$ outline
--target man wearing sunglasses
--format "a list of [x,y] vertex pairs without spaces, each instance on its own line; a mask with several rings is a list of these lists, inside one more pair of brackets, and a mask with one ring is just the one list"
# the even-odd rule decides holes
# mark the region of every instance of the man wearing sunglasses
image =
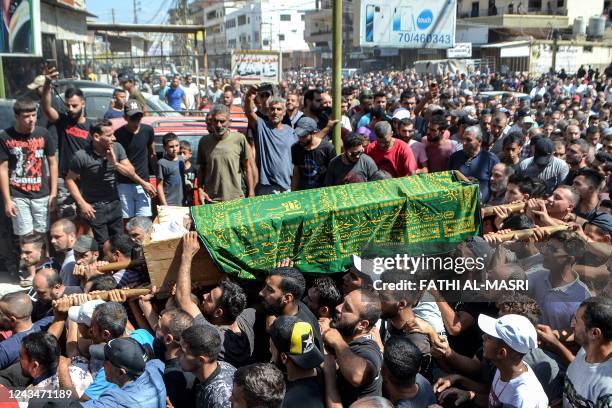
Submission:
[[347,136],[344,142],[344,153],[330,161],[324,185],[329,186],[368,181],[372,180],[378,168],[372,158],[364,154],[364,137],[358,134],[354,133]]

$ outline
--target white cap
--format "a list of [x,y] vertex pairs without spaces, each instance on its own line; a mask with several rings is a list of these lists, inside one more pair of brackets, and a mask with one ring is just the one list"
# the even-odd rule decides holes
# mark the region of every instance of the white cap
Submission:
[[529,124],[533,124],[534,122],[533,118],[530,116],[526,116],[524,117],[523,118],[523,122],[521,123]]
[[392,119],[397,119],[401,121],[402,120],[406,119],[410,119],[411,116],[409,111],[407,109],[403,108],[398,108],[393,114],[393,115]]
[[530,350],[537,347],[537,333],[535,328],[531,322],[525,317],[520,315],[512,314],[505,315],[497,319],[491,317],[480,313],[478,320],[478,325],[483,332],[491,336],[501,340],[518,353],[525,354]]
[[91,319],[94,311],[97,306],[105,302],[99,299],[94,299],[96,300],[91,300],[84,303],[80,306],[74,306],[70,307],[68,311],[68,315],[69,319],[74,321],[79,324],[84,324],[87,326],[91,326]]

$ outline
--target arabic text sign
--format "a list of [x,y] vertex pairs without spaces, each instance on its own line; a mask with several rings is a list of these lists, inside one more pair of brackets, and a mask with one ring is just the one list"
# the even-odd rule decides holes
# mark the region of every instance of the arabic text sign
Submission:
[[449,48],[454,46],[456,19],[456,0],[430,0],[426,1],[418,0],[362,0],[359,9],[359,24],[355,25],[359,32],[359,46],[364,47],[426,48]]
[[245,51],[235,51],[232,55],[232,77],[239,80],[242,84],[252,84],[264,82],[277,83],[280,81],[281,69],[281,60],[279,52]]
[[454,47],[446,50],[447,58],[472,58],[472,43],[456,43]]

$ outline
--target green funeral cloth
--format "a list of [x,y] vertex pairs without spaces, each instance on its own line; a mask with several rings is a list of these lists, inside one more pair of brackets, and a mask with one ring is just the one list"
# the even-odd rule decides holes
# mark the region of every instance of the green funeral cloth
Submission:
[[453,172],[440,172],[372,182],[352,184],[243,199],[192,207],[192,214],[198,234],[211,256],[222,272],[243,278],[263,277],[282,259],[291,257],[299,271],[311,273],[332,273],[342,271],[351,265],[351,254],[360,254],[364,246],[391,243],[411,245],[415,244],[458,243],[479,233],[480,218],[478,185],[457,181]]

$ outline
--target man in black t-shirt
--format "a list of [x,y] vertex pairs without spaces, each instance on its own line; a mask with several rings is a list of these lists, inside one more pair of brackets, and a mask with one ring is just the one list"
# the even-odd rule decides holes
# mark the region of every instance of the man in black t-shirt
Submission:
[[275,267],[266,278],[264,287],[259,293],[263,301],[264,308],[269,316],[295,316],[304,321],[310,323],[313,328],[315,336],[315,345],[323,352],[323,345],[318,320],[305,304],[300,301],[305,291],[305,279],[301,273],[296,269],[292,267],[289,261],[286,266]]
[[318,129],[316,121],[309,117],[303,117],[298,122],[295,132],[298,137],[298,143],[294,144],[291,149],[294,170],[292,180],[292,191],[323,187],[326,173],[329,163],[336,155],[334,146],[327,140],[324,141],[317,137]]
[[314,333],[311,325],[293,316],[279,316],[272,325],[270,332],[270,350],[273,363],[286,373],[286,389],[283,406],[289,408],[325,408],[325,383],[322,371],[320,367],[323,361],[323,354],[314,346]]
[[221,336],[221,349],[219,353],[219,360],[228,362],[236,368],[250,363],[255,343],[254,325],[255,321],[255,310],[251,308],[245,309],[247,298],[243,288],[239,285],[227,279],[222,280],[219,285],[204,295],[200,306],[193,302],[191,295],[191,278],[190,269],[192,260],[200,247],[196,233],[192,232],[183,237],[183,251],[177,281],[175,298],[177,305],[192,316],[195,325],[214,326],[218,328]]
[[[131,100],[126,104],[124,117],[127,123],[114,132],[117,142],[122,145],[126,152],[127,158],[134,167],[137,175],[144,180],[149,181],[149,169],[157,167],[154,139],[154,131],[152,127],[141,123],[143,116],[142,106],[135,100]],[[137,216],[152,217],[150,197],[146,194],[142,186],[135,183],[127,177],[118,173],[117,178],[119,195],[124,219],[128,219]]]
[[382,382],[380,373],[383,361],[381,350],[371,334],[372,329],[380,317],[381,307],[378,295],[372,288],[362,288],[354,290],[345,296],[343,303],[338,306],[336,314],[332,321],[331,328],[323,328],[323,336],[326,349],[335,355],[338,366],[337,384],[343,406],[348,406],[358,399],[367,396],[382,396]]
[[[92,142],[86,149],[80,150],[75,154],[71,162],[69,171],[66,177],[66,184],[70,193],[79,207],[81,215],[88,221],[93,231],[94,238],[101,247],[112,236],[123,232],[123,227],[121,205],[117,191],[116,174],[120,173],[141,185],[148,194],[155,195],[157,190],[149,183],[138,176],[133,166],[127,158],[124,148],[115,141],[111,122],[107,120],[102,120],[92,124]],[[80,180],[80,189],[75,181]]]
[[74,204],[66,188],[64,180],[73,156],[77,151],[84,148],[89,144],[91,139],[90,135],[91,123],[85,116],[85,98],[80,88],[67,88],[64,94],[64,101],[67,113],[59,113],[52,105],[51,82],[58,78],[59,74],[55,68],[45,70],[44,74],[46,79],[42,91],[41,99],[43,111],[49,122],[55,125],[59,157],[58,202],[58,206],[61,215],[74,215]]
[[55,145],[49,137],[47,130],[36,126],[36,114],[37,104],[31,100],[19,98],[15,103],[13,109],[15,113],[16,121],[15,126],[0,132],[0,187],[2,194],[5,214],[12,220],[14,233],[20,237],[36,232],[45,234],[49,229],[49,213],[55,209],[57,190],[57,181],[58,171],[55,153]]

